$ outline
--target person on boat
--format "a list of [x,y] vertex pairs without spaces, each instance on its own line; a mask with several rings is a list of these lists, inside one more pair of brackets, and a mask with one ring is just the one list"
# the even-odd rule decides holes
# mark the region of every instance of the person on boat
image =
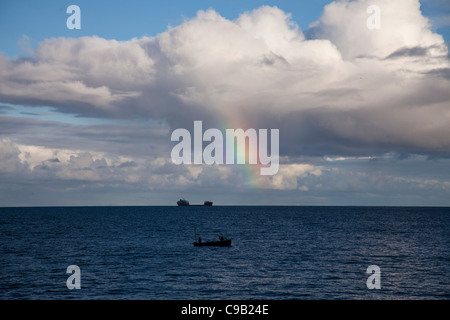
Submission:
[[200,236],[198,239],[198,243],[202,243],[202,238]]
[[223,236],[219,236],[219,240],[222,241],[224,241],[225,240]]

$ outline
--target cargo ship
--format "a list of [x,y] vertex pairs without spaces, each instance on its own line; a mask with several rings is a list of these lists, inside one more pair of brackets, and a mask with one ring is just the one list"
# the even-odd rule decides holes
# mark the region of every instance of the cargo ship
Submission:
[[177,201],[177,205],[180,206],[212,206],[213,204],[213,202],[209,201],[205,201],[204,204],[200,205],[202,204],[196,205],[191,205],[188,200],[183,199],[179,199],[181,200]]

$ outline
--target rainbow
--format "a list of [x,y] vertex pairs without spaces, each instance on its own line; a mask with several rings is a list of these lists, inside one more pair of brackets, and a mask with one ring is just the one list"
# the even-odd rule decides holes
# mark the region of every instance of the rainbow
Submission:
[[[261,179],[260,173],[260,169],[262,166],[258,160],[258,164],[249,164],[248,159],[246,159],[245,164],[236,164],[232,165],[233,170],[237,171],[241,177],[242,184],[239,186],[242,187],[252,189],[258,189],[263,187],[263,183],[264,179]],[[236,129],[241,128],[244,130],[248,129],[251,126],[242,124],[242,118],[240,122],[233,118],[229,117],[229,116],[222,113],[222,117],[218,118],[219,127],[218,129],[224,132],[228,129]],[[238,146],[231,141],[227,141],[224,145],[224,155],[226,149],[230,147],[232,148],[234,147],[236,159],[243,158],[248,158],[248,154],[253,153],[258,154],[258,149],[247,145],[247,151],[245,146]],[[235,144],[230,146],[226,145],[232,143]]]
[[[262,179],[261,176],[272,175],[276,174],[279,169],[279,129],[271,129],[270,144],[271,151],[269,156],[269,137],[267,129],[262,129],[256,130],[231,121],[226,122],[227,126],[221,121],[219,125],[220,129],[210,128],[203,132],[203,121],[195,119],[193,137],[188,129],[180,128],[176,129],[172,132],[171,141],[179,141],[179,143],[173,147],[171,154],[172,163],[178,164],[200,164],[204,163],[213,164],[225,164],[238,166],[231,168],[239,171],[242,178],[242,182],[241,186],[252,187],[262,187],[261,183],[264,183],[268,179]],[[214,141],[209,144],[204,148],[203,141]],[[192,154],[192,141],[194,149]]]

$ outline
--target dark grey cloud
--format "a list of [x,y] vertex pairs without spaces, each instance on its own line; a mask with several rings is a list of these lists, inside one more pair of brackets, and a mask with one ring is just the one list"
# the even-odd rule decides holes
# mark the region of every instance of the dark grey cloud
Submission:
[[439,68],[441,69],[436,69],[429,71],[428,70],[428,74],[437,76],[442,77],[448,80],[450,80],[450,68]]
[[15,109],[10,106],[4,105],[0,105],[0,114],[3,114],[9,112],[7,111],[11,111]]
[[[280,154],[289,156],[304,155],[320,156],[329,155],[362,156],[379,155],[390,152],[395,152],[409,154],[424,154],[444,157],[450,155],[450,129],[444,120],[431,129],[428,121],[435,121],[427,114],[437,114],[445,109],[445,99],[441,106],[436,109],[431,107],[425,108],[405,104],[399,108],[394,104],[381,108],[371,108],[355,110],[336,110],[324,107],[318,107],[303,111],[292,112],[286,115],[269,114],[261,115],[259,123],[262,127],[275,128],[280,128]],[[441,102],[438,98],[437,105]],[[407,111],[409,116],[404,116]]]
[[166,125],[157,126],[158,124],[139,121],[120,124],[112,122],[111,123],[90,125],[76,125],[54,121],[39,120],[31,118],[0,116],[0,136],[9,137],[24,144],[31,145],[45,146],[49,148],[54,148],[78,150],[99,151],[115,154],[137,156],[155,157],[170,154],[171,146],[170,133]]
[[384,59],[392,59],[400,57],[423,57],[428,55],[428,52],[429,48],[423,47],[413,47],[411,48],[405,47],[399,49],[392,53]]

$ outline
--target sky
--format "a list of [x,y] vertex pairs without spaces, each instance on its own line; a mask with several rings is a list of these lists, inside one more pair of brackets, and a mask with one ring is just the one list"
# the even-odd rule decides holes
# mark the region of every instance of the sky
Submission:
[[[167,205],[175,205],[178,199],[185,198],[196,204],[209,199],[218,205],[348,205],[449,206],[450,202],[450,62],[448,50],[450,35],[450,2],[445,0],[263,1],[18,1],[0,2],[0,206]],[[170,154],[176,142],[171,141],[171,132],[180,127],[194,133],[194,121],[202,121],[204,129],[279,129],[280,168],[274,176],[260,175],[260,165],[200,164],[174,164]],[[70,15],[65,10],[74,3],[81,9],[81,29],[68,29],[66,22]],[[379,8],[379,27],[373,27],[373,11],[367,11],[372,4]]]

